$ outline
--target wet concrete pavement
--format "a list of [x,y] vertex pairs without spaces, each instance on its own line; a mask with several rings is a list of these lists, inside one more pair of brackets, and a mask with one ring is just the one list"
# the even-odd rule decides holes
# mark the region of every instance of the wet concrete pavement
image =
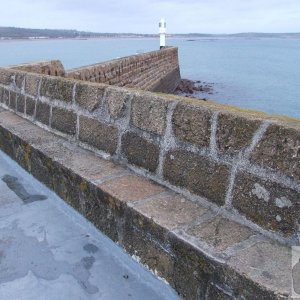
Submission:
[[179,299],[175,292],[166,284],[136,262],[58,197],[21,168],[0,151],[0,299],[18,300],[49,299],[144,299]]

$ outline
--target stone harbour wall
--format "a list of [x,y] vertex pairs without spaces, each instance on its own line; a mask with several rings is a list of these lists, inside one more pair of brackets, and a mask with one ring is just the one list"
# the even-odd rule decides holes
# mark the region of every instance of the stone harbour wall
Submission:
[[22,71],[35,73],[54,76],[65,76],[65,71],[64,67],[60,61],[58,60],[53,60],[49,61],[44,61],[38,62],[28,63],[17,65],[13,65],[6,68],[13,69],[14,69]]
[[70,78],[99,83],[103,83],[116,86],[137,88],[145,90],[160,92],[174,92],[180,81],[180,73],[178,57],[178,48],[174,47],[167,47],[160,50],[113,60],[101,63],[74,69],[66,72],[66,77]]
[[263,114],[245,111],[209,102],[204,102],[171,95],[164,95],[78,80],[34,74],[11,69],[0,69],[0,105],[31,121],[41,127],[73,141],[77,141],[80,146],[90,150],[97,154],[128,166],[137,172],[221,213],[233,216],[253,227],[269,232],[287,241],[295,241],[298,232],[300,212],[300,121],[281,118],[273,118]]

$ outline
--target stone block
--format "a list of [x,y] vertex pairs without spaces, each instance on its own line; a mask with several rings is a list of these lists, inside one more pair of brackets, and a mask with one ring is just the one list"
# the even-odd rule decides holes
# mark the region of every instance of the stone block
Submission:
[[0,88],[0,103],[3,103],[3,94],[4,90],[1,86]]
[[137,202],[133,207],[135,210],[153,221],[154,223],[159,225],[169,230],[175,229],[183,225],[191,223],[204,214],[207,210],[199,205],[177,194],[173,193],[169,193],[160,196],[154,197],[150,200],[145,202]]
[[10,92],[8,90],[4,89],[3,88],[2,95],[2,103],[3,103],[8,106],[9,106],[9,96]]
[[16,110],[17,102],[17,94],[14,92],[10,91],[10,96],[9,107],[14,110]]
[[174,262],[172,257],[166,249],[168,248],[168,244],[167,233],[158,226],[152,220],[147,218],[143,215],[137,213],[130,209],[127,209],[125,213],[124,229],[119,236],[119,243],[129,254],[139,258],[141,263],[148,266],[151,270],[155,270],[155,273],[168,281],[173,286],[173,276]]
[[199,109],[198,107],[194,107],[181,104],[179,104],[175,110],[172,118],[173,130],[176,137],[179,141],[186,142],[202,147],[209,147],[210,142],[211,128],[211,118],[212,114],[209,110],[205,109]]
[[176,290],[178,292],[181,299],[205,299],[207,287],[212,278],[216,272],[216,267],[209,257],[195,247],[192,246],[189,242],[185,241],[178,235],[172,234],[170,244],[171,251],[174,261],[174,268],[173,279]]
[[106,99],[108,107],[109,114],[114,118],[124,117],[124,109],[125,111],[127,101],[130,99],[131,95],[128,91],[114,87],[108,87],[106,90]]
[[110,180],[98,185],[99,188],[104,192],[124,203],[141,200],[158,194],[167,191],[163,187],[151,181],[139,176],[133,175],[124,176],[120,177]]
[[17,100],[17,111],[21,113],[25,113],[25,97],[26,96],[19,94]]
[[146,140],[135,133],[131,132],[126,132],[122,137],[122,150],[129,163],[145,169],[151,172],[155,172],[158,166],[159,160],[159,146],[153,141]]
[[14,71],[7,69],[0,68],[0,84],[7,85],[13,84],[14,82],[14,75],[15,75]]
[[222,206],[225,201],[226,188],[227,188],[229,182],[230,172],[229,167],[224,164],[215,162],[206,157],[200,156],[187,151],[175,150],[173,151],[169,151],[166,156],[164,166],[164,178],[174,185],[187,189],[191,192],[206,198],[210,201]]
[[75,173],[74,173],[67,168],[58,163],[50,161],[44,167],[46,174],[50,172],[51,184],[53,185],[52,189],[63,199],[70,205],[77,210],[82,213],[82,208],[80,203],[80,199],[79,190],[82,183],[82,179]]
[[[239,278],[227,274],[226,279],[231,285],[235,285],[235,289],[239,291],[240,299],[289,299],[289,295],[292,285],[292,261],[290,248],[269,240],[267,240],[255,244],[240,251],[229,259],[228,265],[240,274],[244,274],[247,276],[239,276]],[[253,283],[257,284],[252,289],[252,294],[249,292]],[[242,286],[247,286],[248,289],[241,289]],[[264,289],[260,289],[257,287],[264,287]],[[253,298],[254,292],[255,294],[256,298]]]
[[60,100],[66,102],[71,103],[73,98],[73,94],[74,82],[63,78],[51,77],[43,77],[42,80],[40,92],[40,95],[43,96],[53,99]]
[[78,105],[84,109],[89,110],[87,111],[92,112],[99,107],[100,107],[103,97],[105,89],[105,86],[99,85],[100,84],[82,83],[77,83],[76,88],[76,92],[75,101]]
[[297,232],[298,225],[298,221],[300,214],[300,200],[299,193],[295,191],[270,181],[263,180],[251,174],[239,172],[237,175],[233,193],[233,206],[242,214],[254,222],[267,229],[280,232],[285,235],[291,235]]
[[26,93],[32,96],[37,96],[38,92],[39,85],[41,78],[40,76],[32,74],[26,74],[25,81],[25,93]]
[[16,73],[15,78],[15,83],[17,87],[17,88],[21,89],[23,87],[23,83],[25,78],[25,74],[20,73]]
[[209,300],[232,300],[236,299],[234,296],[229,293],[225,293],[227,292],[222,288],[217,288],[219,287],[214,284],[209,284],[207,289],[206,298],[204,299]]
[[29,116],[33,117],[35,113],[36,100],[35,102],[34,98],[27,96],[26,99],[26,114]]
[[36,120],[48,126],[49,126],[50,118],[50,107],[48,104],[38,101],[37,100],[36,107]]
[[216,137],[218,149],[222,152],[232,155],[236,154],[250,145],[254,134],[258,129],[260,127],[261,121],[235,115],[234,114],[220,113],[218,117],[217,130]]
[[152,94],[145,93],[143,94],[135,94],[133,99],[132,106],[131,121],[133,125],[140,129],[160,135],[164,134],[166,126],[166,120],[167,106],[168,102],[162,98],[159,97]]
[[52,110],[52,115],[51,126],[52,128],[64,133],[72,135],[75,135],[76,131],[77,117],[76,113],[72,111],[57,107],[53,107]]
[[267,130],[263,138],[258,144],[251,155],[251,162],[259,164],[260,166],[268,168],[272,170],[281,172],[290,177],[296,180],[300,181],[300,129],[289,128],[276,124],[271,124]]
[[[53,189],[53,177],[55,173],[54,172],[54,166],[53,161],[50,157],[45,156],[43,152],[36,149],[31,148],[31,152],[29,157],[31,166],[30,171],[35,178],[36,178],[50,188]],[[60,180],[61,180],[62,183],[62,177]]]
[[221,252],[226,250],[229,247],[234,245],[247,239],[256,233],[246,227],[224,218],[220,216],[217,216],[212,219],[208,221],[195,226],[191,227],[187,230],[187,234],[206,243],[210,246]]
[[[14,153],[13,140],[13,136],[10,132],[10,131],[5,128],[2,128],[2,126],[0,126],[0,144],[0,149],[8,155],[13,158],[14,158]],[[0,115],[0,125],[3,122],[4,118],[3,119],[3,114],[5,114],[5,112],[1,112]]]
[[111,239],[114,241],[118,241],[119,220],[122,218],[122,209],[113,203],[118,203],[118,200],[114,199],[109,195],[105,193],[93,185],[88,182],[82,181],[79,186],[79,201],[80,207],[82,214],[100,230]]
[[116,152],[118,140],[118,130],[115,126],[98,122],[97,120],[82,116],[80,116],[79,123],[79,140],[92,146],[100,150],[113,154]]
[[120,176],[128,174],[127,169],[115,164],[110,161],[105,160],[98,157],[92,157],[86,154],[75,155],[76,160],[71,159],[68,165],[84,178],[90,180],[90,181],[103,182],[114,177]]

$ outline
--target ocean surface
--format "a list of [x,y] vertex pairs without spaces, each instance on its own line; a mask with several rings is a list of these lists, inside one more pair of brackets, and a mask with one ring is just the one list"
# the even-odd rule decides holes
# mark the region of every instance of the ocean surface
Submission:
[[[198,96],[231,105],[258,110],[273,114],[280,114],[300,118],[300,39],[257,39],[231,38],[229,39],[169,39],[166,43],[179,47],[180,64],[182,78],[197,80],[208,83],[213,83],[213,94],[199,94]],[[158,49],[158,39],[102,39],[80,40],[62,40],[14,41],[0,41],[0,66],[4,66],[40,60],[61,59],[66,69],[87,65],[137,53],[141,53]]]

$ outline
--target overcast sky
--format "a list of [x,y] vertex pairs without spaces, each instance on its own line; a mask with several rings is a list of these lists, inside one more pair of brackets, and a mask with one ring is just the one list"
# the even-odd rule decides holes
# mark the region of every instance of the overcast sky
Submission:
[[122,1],[110,0],[2,0],[1,5],[1,11],[0,26],[8,26],[36,28],[71,29],[99,32],[122,32],[145,33],[158,33],[158,22],[161,17],[166,17],[168,33],[188,33],[192,32],[205,33],[267,32],[300,32],[300,0],[126,0]]

